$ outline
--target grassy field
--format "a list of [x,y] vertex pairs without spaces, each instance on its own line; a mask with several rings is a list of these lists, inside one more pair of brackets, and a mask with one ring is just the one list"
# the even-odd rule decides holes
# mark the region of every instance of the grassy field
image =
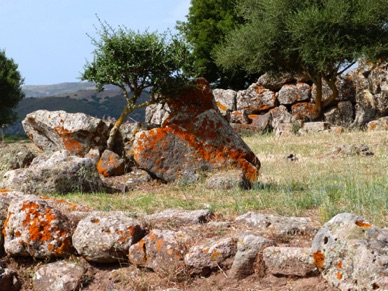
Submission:
[[[293,135],[279,138],[272,135],[256,135],[244,137],[246,142],[261,161],[262,165],[259,181],[251,190],[208,190],[202,181],[194,185],[168,185],[156,183],[125,193],[110,194],[100,193],[88,194],[76,193],[60,196],[66,200],[90,206],[100,210],[124,210],[136,213],[153,213],[167,208],[200,209],[208,208],[221,213],[227,218],[233,218],[248,211],[253,211],[291,216],[309,216],[325,222],[338,213],[351,212],[361,216],[380,227],[388,227],[388,132],[373,132],[367,133],[359,131],[339,134],[333,133],[322,133],[304,136]],[[366,144],[374,154],[370,156],[358,155],[354,150],[347,154],[335,153],[334,147]],[[298,161],[289,161],[286,157],[290,154],[296,156]]]

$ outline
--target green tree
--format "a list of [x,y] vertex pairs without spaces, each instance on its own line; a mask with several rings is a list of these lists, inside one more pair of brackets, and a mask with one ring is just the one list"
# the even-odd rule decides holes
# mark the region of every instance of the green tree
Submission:
[[[119,87],[122,91],[127,102],[120,116],[111,131],[107,144],[107,149],[112,149],[116,135],[121,125],[132,111],[138,108],[162,101],[166,96],[170,97],[174,95],[179,88],[186,85],[188,81],[187,75],[183,73],[182,67],[189,63],[190,54],[186,45],[181,39],[168,33],[159,34],[155,32],[151,33],[147,31],[140,33],[121,26],[115,29],[99,19],[102,29],[97,29],[98,39],[90,37],[95,48],[93,61],[85,64],[81,79],[97,83],[98,89],[102,90],[104,85],[110,84]],[[151,100],[138,104],[138,98],[145,89],[150,90]]]
[[[337,76],[356,63],[360,57],[375,60],[386,57],[388,52],[388,0],[241,0],[238,8],[241,15],[247,21],[244,25],[229,34],[224,46],[220,46],[216,54],[217,64],[229,69],[242,67],[251,72],[288,72],[302,74],[310,78],[317,86],[316,106],[321,116],[324,107],[331,105],[338,94],[338,90],[335,83]],[[333,93],[327,100],[322,100],[322,81],[327,83]]]
[[222,43],[226,34],[236,28],[237,25],[242,23],[243,19],[236,14],[235,7],[235,0],[192,0],[187,17],[187,21],[177,23],[177,28],[186,39],[191,46],[194,59],[194,70],[197,75],[203,77],[216,86],[224,88],[241,89],[246,87],[247,83],[251,82],[257,78],[256,74],[248,74],[244,69],[222,70],[215,62],[214,57],[214,53],[217,46]]
[[21,87],[24,81],[24,80],[18,70],[18,66],[13,59],[8,59],[4,50],[0,50],[0,127],[9,124],[13,123],[17,119],[17,115],[14,109],[22,98],[24,98],[24,94]]

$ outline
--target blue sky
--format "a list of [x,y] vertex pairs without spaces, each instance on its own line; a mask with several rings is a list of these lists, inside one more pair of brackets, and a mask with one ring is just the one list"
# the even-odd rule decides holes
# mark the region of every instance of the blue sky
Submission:
[[190,0],[0,0],[0,49],[5,49],[7,56],[13,59],[19,66],[19,71],[25,79],[25,85],[45,85],[66,82],[77,82],[87,58],[91,61],[91,54],[94,48],[87,34],[93,35],[95,31],[94,25],[99,25],[96,16],[114,26],[123,25],[134,30],[145,30],[163,32],[169,28],[173,30],[177,20],[185,20],[190,4]]

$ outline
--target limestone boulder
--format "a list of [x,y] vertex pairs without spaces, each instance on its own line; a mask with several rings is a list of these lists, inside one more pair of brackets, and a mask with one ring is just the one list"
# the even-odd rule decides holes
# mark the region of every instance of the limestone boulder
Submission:
[[237,243],[235,239],[230,237],[226,237],[218,240],[210,240],[202,244],[195,245],[191,247],[189,251],[185,256],[184,260],[186,265],[190,268],[192,272],[196,274],[207,275],[214,269],[222,268],[229,269],[233,262],[233,259],[237,251]]
[[131,246],[128,253],[129,260],[132,264],[145,267],[165,274],[169,274],[183,268],[184,266],[184,257],[191,243],[192,238],[182,231],[160,230],[152,229],[149,234],[136,244]]
[[250,122],[250,120],[248,116],[248,112],[245,110],[237,110],[230,113],[230,115],[229,122],[233,123],[244,124],[249,124]]
[[302,101],[306,101],[310,99],[311,93],[310,85],[306,83],[299,82],[295,84],[284,84],[281,88],[278,94],[277,98],[280,104],[285,105],[289,105]]
[[292,276],[305,277],[312,274],[317,271],[317,267],[314,264],[312,256],[311,248],[291,247],[266,247],[263,252],[263,258],[266,268],[268,272],[274,275],[287,276]]
[[236,91],[229,89],[215,89],[212,91],[215,99],[216,104],[220,111],[223,116],[226,116],[228,111],[229,112],[236,111],[237,109],[236,101],[237,93]]
[[39,151],[31,146],[29,146],[22,144],[15,143],[11,145],[7,144],[0,144],[0,172],[21,168],[25,168],[29,166],[34,158],[39,154]]
[[209,210],[191,210],[193,211],[188,210],[172,209],[168,209],[154,214],[144,216],[144,220],[153,225],[158,224],[162,224],[166,225],[170,224],[179,225],[188,225],[203,224],[208,222],[214,217],[213,213]]
[[319,118],[319,114],[316,106],[314,103],[306,102],[301,102],[293,105],[292,105],[291,110],[291,114],[292,114],[294,119],[297,120],[307,121],[311,121],[315,120]]
[[168,182],[177,181],[196,181],[200,172],[205,172],[215,170],[222,170],[234,168],[240,169],[244,172],[245,178],[251,182],[256,181],[259,172],[260,162],[254,154],[240,137],[220,114],[211,92],[209,84],[203,79],[197,79],[195,87],[189,88],[180,96],[168,101],[171,112],[170,117],[163,123],[162,127],[138,133],[135,138],[134,145],[134,157],[139,167],[145,169],[159,178]]
[[70,254],[72,245],[71,240],[72,231],[69,219],[58,210],[52,207],[45,201],[34,195],[27,195],[22,199],[11,202],[8,208],[7,217],[3,227],[4,241],[4,247],[6,254],[14,256],[31,256],[35,258],[41,258],[62,257]]
[[82,283],[83,279],[86,269],[81,265],[76,263],[63,261],[59,261],[44,265],[37,270],[34,275],[32,281],[34,290],[40,290],[63,291],[70,291],[81,290]]
[[[254,234],[250,233],[242,234],[238,240],[237,245],[237,252],[234,258],[233,263],[229,272],[230,276],[237,279],[241,279],[246,277],[254,273],[254,265],[258,258],[259,253],[261,253],[268,247],[274,244],[274,242],[259,235]],[[261,273],[263,274],[265,268],[262,264],[261,269]]]
[[99,212],[93,212],[79,222],[75,230],[72,238],[74,246],[78,253],[90,262],[105,263],[119,262],[121,260],[126,259],[128,251],[131,245],[138,242],[144,235],[144,229],[139,221],[126,215],[124,212],[111,212],[107,213]]
[[214,189],[229,190],[234,188],[247,189],[251,186],[249,180],[248,182],[244,176],[244,173],[240,170],[235,169],[233,170],[225,171],[223,172],[214,174],[210,176],[210,177],[206,179],[206,187],[209,189]]
[[319,222],[307,217],[286,217],[277,215],[267,214],[262,214],[253,212],[249,212],[236,218],[235,222],[239,224],[243,224],[251,227],[256,230],[268,233],[272,233],[276,236],[282,236],[287,235],[291,236],[304,235],[315,235],[319,230],[321,226]]
[[101,156],[100,160],[97,164],[97,169],[99,173],[105,177],[121,175],[124,174],[125,163],[123,158],[122,158],[117,154],[114,152],[110,150],[105,150]]
[[294,81],[294,77],[290,74],[286,73],[275,74],[271,74],[265,73],[259,77],[258,82],[257,80],[257,85],[262,86],[273,91],[278,91],[281,89],[283,85],[291,82]]
[[376,120],[372,121],[370,121],[367,125],[367,130],[370,131],[388,130],[388,117],[382,117]]
[[351,102],[349,101],[340,101],[337,106],[326,111],[324,114],[325,121],[330,123],[332,125],[339,126],[348,127],[353,123],[354,119],[354,108]]
[[276,106],[278,101],[277,100],[275,92],[265,88],[256,84],[253,84],[246,89],[247,90],[242,90],[237,92],[237,110],[246,110],[250,114],[259,113],[263,111],[266,111]]
[[36,193],[40,194],[49,193],[66,193],[74,191],[81,191],[85,192],[92,191],[96,191],[102,188],[102,183],[96,168],[95,162],[89,158],[83,158],[72,155],[67,151],[58,151],[51,154],[40,155],[33,160],[29,168],[12,170],[5,173],[3,177],[2,188],[11,189],[28,193]]
[[315,265],[319,268],[323,277],[333,286],[342,290],[388,290],[388,232],[381,229],[373,225],[361,217],[348,213],[343,213],[337,215],[325,224],[316,235],[313,241],[312,246],[313,257]]
[[145,120],[146,123],[155,125],[160,126],[166,119],[169,115],[170,110],[167,103],[160,103],[158,104],[152,104],[146,107]]
[[82,156],[86,155],[91,149],[97,149],[101,152],[105,149],[109,131],[112,125],[107,123],[100,119],[81,113],[68,113],[64,111],[55,111],[39,110],[28,114],[22,122],[25,131],[34,144],[42,150],[46,152],[53,152],[61,150],[65,150],[69,152],[73,155]]

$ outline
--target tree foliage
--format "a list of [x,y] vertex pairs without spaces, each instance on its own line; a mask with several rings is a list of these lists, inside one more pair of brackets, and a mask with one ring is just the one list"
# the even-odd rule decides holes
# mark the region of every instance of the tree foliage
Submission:
[[[188,75],[183,73],[182,68],[190,63],[190,54],[185,42],[167,32],[161,34],[145,31],[140,33],[122,26],[115,29],[100,20],[101,28],[96,30],[100,39],[90,37],[95,48],[93,55],[93,61],[85,64],[81,79],[96,82],[101,91],[104,85],[110,84],[119,87],[123,93],[127,103],[110,134],[107,147],[112,150],[115,136],[120,126],[131,112],[137,108],[147,106],[153,103],[160,102],[163,98],[170,97],[176,93],[174,91],[188,83]],[[137,102],[142,92],[147,89],[151,92],[151,100],[141,103]]]
[[[220,46],[216,54],[217,63],[221,66],[230,69],[242,67],[251,72],[288,72],[306,75],[314,82],[317,87],[316,105],[320,113],[324,107],[331,104],[338,95],[338,91],[335,84],[337,76],[354,64],[362,57],[372,60],[386,57],[388,53],[388,0],[245,0],[241,0],[238,7],[239,14],[245,19],[246,23],[228,35],[224,46]],[[328,100],[322,101],[322,80],[326,82],[334,93]]]
[[24,81],[20,74],[18,70],[18,66],[13,59],[8,59],[4,50],[0,50],[0,126],[13,123],[17,119],[17,115],[14,111],[14,109],[22,98],[24,98],[24,94],[21,87]]
[[178,22],[177,28],[180,32],[187,40],[192,47],[192,52],[194,59],[194,70],[197,75],[205,78],[216,86],[227,88],[239,89],[244,88],[247,82],[251,82],[256,77],[242,69],[222,70],[215,62],[214,55],[217,45],[223,42],[225,35],[236,28],[244,19],[239,17],[235,10],[235,0],[192,0],[186,22]]

